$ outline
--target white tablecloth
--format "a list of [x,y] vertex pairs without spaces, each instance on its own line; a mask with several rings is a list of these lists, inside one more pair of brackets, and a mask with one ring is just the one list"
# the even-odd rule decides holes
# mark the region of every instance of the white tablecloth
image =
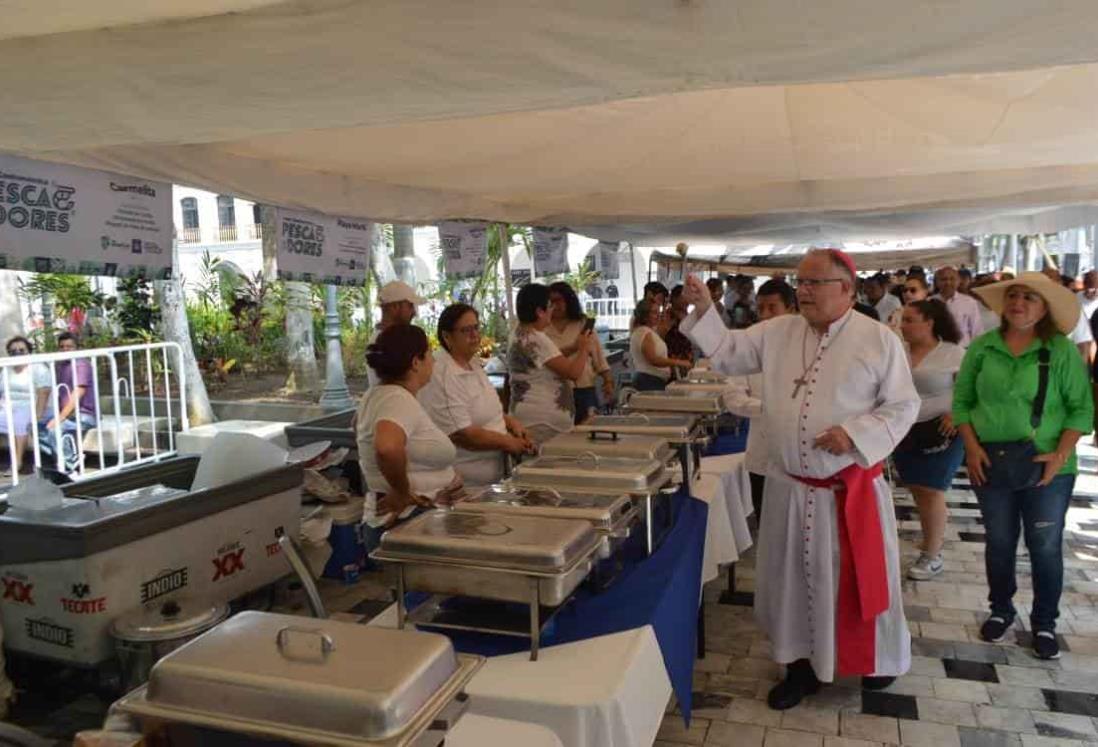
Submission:
[[[653,744],[671,694],[671,686],[654,631],[649,625],[633,630],[540,649],[538,662],[530,662],[527,652],[490,658],[465,688],[470,697],[470,713],[536,724],[549,728],[566,747],[649,747]],[[396,627],[395,603],[368,624]]]
[[737,544],[729,515],[723,480],[716,475],[702,473],[698,475],[691,493],[694,497],[707,503],[709,508],[702,564],[701,582],[703,586],[718,577],[720,566],[738,561],[739,556]]
[[500,747],[513,745],[517,747],[563,747],[562,743],[552,731],[545,727],[534,724],[505,719],[493,718],[467,712],[446,736],[445,747]]
[[753,513],[750,477],[744,463],[744,454],[729,455],[705,457],[701,460],[701,471],[703,475],[716,475],[721,479],[724,495],[727,502],[727,513],[735,540],[737,553],[741,554],[751,547],[752,541],[746,518]]

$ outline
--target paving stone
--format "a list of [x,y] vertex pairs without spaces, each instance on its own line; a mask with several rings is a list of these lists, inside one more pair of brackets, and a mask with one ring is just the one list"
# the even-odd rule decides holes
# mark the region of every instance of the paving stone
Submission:
[[1021,747],[1022,743],[1019,735],[1006,732],[987,729],[967,727],[961,726],[958,730],[962,747]]
[[921,656],[912,656],[912,663],[909,672],[910,675],[926,676],[933,678],[943,678],[946,676],[943,664],[940,658]]
[[899,726],[897,718],[845,711],[841,714],[840,725],[840,735],[854,739],[891,743],[899,743]]
[[711,652],[707,652],[704,658],[695,661],[695,671],[700,671],[710,673],[725,673],[731,663],[732,659],[731,655]]
[[934,698],[917,698],[919,720],[959,726],[977,726],[977,721],[972,703]]
[[801,705],[783,712],[780,725],[782,729],[806,731],[818,734],[829,735],[839,735],[839,712],[834,709],[821,709],[812,704],[802,703]]
[[729,706],[726,717],[726,721],[758,725],[768,727],[777,727],[781,721],[781,712],[770,709],[765,702],[749,698],[736,697]]
[[1006,708],[981,704],[975,708],[978,725],[983,728],[999,730],[1016,733],[1037,733],[1033,718],[1027,710]]
[[930,722],[903,720],[900,723],[901,739],[902,744],[914,747],[961,747],[960,737],[958,727]]
[[1032,710],[1048,710],[1048,704],[1042,691],[1037,688],[991,683],[985,684],[993,705],[1004,707],[1014,707]]
[[823,736],[796,731],[791,731],[771,728],[766,731],[764,747],[823,747]]
[[1098,739],[1098,733],[1091,718],[1081,715],[1047,712],[1033,712],[1032,717],[1035,724],[1036,733],[1043,736],[1067,739],[1092,740]]
[[934,693],[932,683],[932,679],[929,677],[909,674],[897,678],[884,692],[914,696],[932,696]]
[[882,743],[874,741],[851,739],[843,737],[829,737],[824,738],[824,747],[882,747]]
[[762,747],[765,736],[765,727],[749,724],[712,721],[704,745],[708,747]]
[[1003,648],[994,644],[980,643],[969,643],[957,642],[955,646],[955,658],[964,660],[997,664],[1008,664],[1007,655]]
[[996,670],[1000,683],[1036,687],[1053,687],[1053,681],[1048,670],[1034,668],[1018,667],[1007,665],[997,665]]
[[693,745],[703,745],[710,722],[705,719],[692,719],[690,726],[686,727],[681,716],[674,714],[664,717],[657,735],[657,739],[677,743]]
[[976,661],[968,661],[960,659],[944,659],[943,663],[948,679],[959,679],[983,682],[999,682],[994,664]]

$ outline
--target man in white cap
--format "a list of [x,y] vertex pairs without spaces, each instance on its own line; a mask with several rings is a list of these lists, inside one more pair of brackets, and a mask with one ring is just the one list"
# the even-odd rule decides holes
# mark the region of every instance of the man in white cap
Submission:
[[920,403],[902,344],[894,332],[853,310],[856,269],[850,257],[836,248],[809,251],[797,268],[796,292],[801,314],[780,316],[742,330],[725,330],[700,279],[688,277],[684,296],[696,309],[680,326],[707,355],[716,370],[733,375],[763,374],[766,380],[761,414],[769,449],[756,571],[755,617],[770,639],[775,660],[787,666],[786,678],[769,692],[768,704],[776,710],[791,708],[839,675],[862,675],[865,689],[882,689],[910,668],[910,636],[903,613],[897,525],[889,486],[882,476],[882,464],[914,423]]
[[[380,333],[388,327],[403,324],[410,324],[417,314],[417,307],[426,302],[426,299],[418,295],[410,285],[402,281],[394,280],[384,285],[379,291],[378,298],[382,311],[382,317],[369,342],[372,344]],[[368,382],[371,389],[380,382],[372,368],[367,367]]]

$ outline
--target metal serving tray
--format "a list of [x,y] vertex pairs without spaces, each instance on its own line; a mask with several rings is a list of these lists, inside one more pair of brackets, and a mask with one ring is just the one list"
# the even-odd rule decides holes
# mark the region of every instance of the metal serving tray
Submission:
[[721,382],[711,381],[702,381],[687,379],[683,380],[670,382],[665,389],[665,393],[690,392],[697,392],[705,394],[711,394],[720,395],[731,390],[746,389],[744,385],[736,383],[732,381]]
[[651,495],[659,490],[668,481],[664,462],[653,459],[638,460],[613,457],[601,457],[589,453],[584,455],[552,456],[544,455],[525,461],[514,469],[511,483],[516,487],[548,487],[570,491],[591,493],[622,492],[637,496]]
[[668,440],[659,436],[637,435],[626,435],[572,432],[559,434],[542,444],[540,454],[549,456],[574,455],[593,453],[601,457],[614,457],[634,459],[656,460],[666,464],[674,453]]
[[695,389],[676,389],[659,392],[635,392],[628,400],[625,406],[628,411],[667,412],[677,412],[713,416],[723,413],[725,409],[719,392],[699,391]]
[[636,518],[636,512],[629,494],[613,494],[607,495],[570,492],[559,492],[550,488],[532,488],[526,489],[503,485],[493,485],[461,501],[460,511],[496,514],[506,514],[587,520],[599,533],[608,534],[616,531]]
[[438,739],[423,741],[424,731],[438,728],[436,722],[483,662],[483,658],[455,654],[450,640],[441,635],[379,628],[261,612],[242,612],[165,657],[153,667],[149,684],[127,695],[115,705],[121,711],[145,719],[309,744],[328,745],[405,745],[438,744]]
[[286,426],[284,430],[289,446],[298,447],[320,441],[330,441],[333,447],[353,449],[357,448],[356,434],[351,424],[357,408],[348,408],[337,412]]
[[583,433],[660,436],[673,444],[692,442],[699,437],[699,417],[695,415],[677,414],[663,414],[630,413],[619,415],[597,415],[574,427],[574,432]]

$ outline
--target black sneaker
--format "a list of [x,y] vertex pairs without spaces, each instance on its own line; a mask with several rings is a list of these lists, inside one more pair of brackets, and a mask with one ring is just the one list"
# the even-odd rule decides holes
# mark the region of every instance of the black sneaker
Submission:
[[767,700],[770,708],[776,710],[786,710],[799,704],[806,696],[814,694],[819,691],[821,684],[814,672],[808,660],[798,660],[788,665],[785,679],[777,684],[769,691]]
[[1034,655],[1040,659],[1056,659],[1060,658],[1060,652],[1059,645],[1054,632],[1041,630],[1035,633],[1033,637],[1033,647]]
[[981,627],[980,632],[981,639],[988,642],[1001,642],[1012,625],[1013,621],[997,615],[993,615],[986,620]]

